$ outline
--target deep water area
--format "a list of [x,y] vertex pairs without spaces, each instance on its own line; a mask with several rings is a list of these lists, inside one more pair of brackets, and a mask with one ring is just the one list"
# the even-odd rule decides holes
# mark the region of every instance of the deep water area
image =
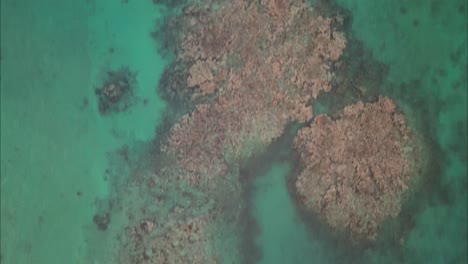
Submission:
[[[298,177],[305,166],[293,142],[299,130],[315,122],[314,118],[289,122],[275,135],[276,113],[268,110],[265,118],[275,119],[267,127],[251,125],[241,131],[246,136],[239,150],[227,144],[217,149],[198,143],[225,128],[214,122],[201,129],[193,124],[219,120],[206,115],[228,86],[227,81],[219,88],[213,88],[211,81],[216,78],[202,71],[223,60],[221,56],[195,69],[180,57],[190,56],[176,49],[190,34],[190,24],[177,18],[207,15],[186,7],[194,3],[212,12],[219,10],[224,0],[189,1],[125,0],[1,0],[1,46],[0,67],[1,97],[1,264],[63,264],[223,263],[234,264],[377,263],[468,263],[468,26],[466,0],[332,0],[311,0],[306,3],[323,17],[335,17],[330,27],[343,32],[347,44],[338,62],[331,65],[330,92],[322,92],[310,103],[314,116],[326,114],[336,121],[346,106],[359,102],[374,103],[383,95],[394,101],[425,146],[420,158],[426,163],[417,171],[419,183],[405,193],[399,214],[383,221],[374,240],[356,239],[349,233],[333,230],[317,213],[306,210],[296,188]],[[229,56],[227,65],[232,84],[244,65],[241,56]],[[214,142],[235,142],[238,138],[215,137]],[[252,111],[252,123],[265,121]],[[215,179],[203,176],[203,172],[221,176]],[[256,4],[287,2],[258,0]],[[187,139],[190,132],[198,132],[193,141]],[[221,43],[209,42],[215,52]],[[249,133],[258,129],[264,134],[254,136]],[[181,151],[176,143],[189,145]],[[255,43],[263,52],[265,43]],[[183,160],[187,152],[195,157]],[[195,79],[196,69],[203,78]],[[257,93],[248,96],[253,101]]]

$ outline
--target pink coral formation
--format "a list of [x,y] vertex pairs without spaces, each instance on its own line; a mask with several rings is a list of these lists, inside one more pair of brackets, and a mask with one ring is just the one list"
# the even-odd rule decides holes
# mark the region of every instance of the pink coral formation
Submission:
[[301,196],[306,208],[319,214],[333,228],[350,230],[353,235],[375,238],[379,226],[385,218],[398,216],[400,210],[402,195],[410,183],[416,150],[413,137],[402,114],[398,113],[394,102],[382,96],[376,103],[359,103],[346,107],[337,120],[333,120],[326,115],[317,116],[312,125],[301,130],[295,140],[295,146],[301,154],[301,159],[305,167],[296,182],[297,191]]
[[184,117],[172,130],[168,149],[173,152],[182,166],[189,171],[205,179],[215,178],[225,174],[228,164],[245,158],[246,147],[254,142],[264,147],[281,135],[286,124],[291,121],[305,122],[313,117],[309,104],[312,99],[316,98],[320,91],[329,91],[332,74],[329,69],[331,64],[337,62],[346,44],[343,34],[333,30],[332,23],[337,23],[335,19],[319,17],[301,1],[263,1],[259,3],[241,0],[235,0],[219,5],[214,12],[202,7],[193,6],[185,9],[184,17],[191,30],[187,31],[178,50],[178,58],[181,62],[191,64],[187,85],[195,89],[194,98],[206,95],[216,94],[216,99],[211,105],[203,104],[198,106],[195,112]]
[[[243,205],[241,196],[243,192],[238,173],[243,161],[260,152],[283,133],[289,122],[310,122],[314,118],[310,106],[320,92],[329,92],[334,74],[330,69],[338,67],[346,42],[343,34],[335,29],[342,24],[342,17],[328,18],[321,17],[301,0],[262,0],[258,1],[236,0],[228,1],[208,0],[201,4],[194,4],[185,8],[180,16],[174,17],[168,30],[181,32],[182,38],[176,49],[177,67],[167,80],[172,98],[182,95],[183,99],[189,98],[196,107],[194,111],[185,115],[172,126],[166,142],[162,146],[158,158],[161,165],[156,174],[139,181],[147,183],[155,212],[139,214],[135,219],[144,219],[129,227],[126,234],[128,238],[122,252],[123,263],[243,263],[238,241],[232,241],[238,231]],[[337,121],[323,115],[316,118],[311,126],[300,130],[294,142],[305,168],[296,181],[297,190],[307,208],[317,213],[331,226],[338,229],[347,229],[359,236],[375,237],[379,226],[385,218],[399,214],[402,194],[408,188],[413,162],[409,157],[414,154],[413,138],[404,118],[390,99],[381,97],[377,103],[359,103],[347,107]],[[137,201],[143,200],[143,194],[137,194]]]
[[[222,217],[222,210],[219,201],[215,202],[213,195],[191,187],[180,178],[187,178],[187,172],[181,169],[168,159],[164,159],[164,168],[159,169],[156,174],[149,174],[139,171],[134,174],[134,182],[130,184],[128,192],[120,206],[131,222],[123,234],[126,239],[122,241],[122,247],[116,263],[162,264],[193,263],[203,264],[208,263],[223,263],[228,260],[235,263],[241,263],[240,255],[236,248],[235,241],[224,242],[235,226],[227,226]],[[223,243],[230,247],[229,252],[222,253],[213,249],[215,245],[223,245]],[[233,195],[230,195],[234,199],[239,199]],[[146,188],[140,188],[142,183]],[[224,188],[223,193],[228,193]]]
[[218,263],[215,256],[210,256],[205,254],[205,248],[211,242],[206,236],[206,221],[202,218],[185,218],[178,215],[180,209],[176,209],[174,213],[169,214],[167,218],[162,221],[162,225],[155,228],[153,227],[154,223],[150,221],[143,222],[138,226],[134,226],[128,230],[129,234],[132,238],[132,255],[130,259],[130,263],[153,264],[151,263],[183,264],[187,263],[202,264]]
[[[184,19],[188,20],[191,30],[184,35],[181,46],[178,51],[178,57],[181,61],[192,64],[188,81],[188,86],[197,88],[200,94],[209,94],[214,92],[211,83],[216,84],[216,90],[230,89],[229,82],[237,75],[241,77],[243,83],[236,84],[243,86],[253,83],[257,89],[268,91],[279,91],[293,99],[298,99],[300,103],[304,103],[318,95],[319,91],[330,89],[329,81],[332,74],[329,70],[330,63],[337,61],[341,55],[346,44],[343,34],[334,30],[332,24],[338,24],[339,19],[325,18],[317,15],[314,11],[301,1],[293,0],[252,2],[243,0],[235,0],[220,6],[215,12],[209,12],[205,9],[194,6],[186,9]],[[237,65],[232,65],[234,59]]]
[[[322,91],[330,91],[330,81],[333,75],[329,68],[337,62],[346,44],[343,34],[334,30],[334,26],[339,24],[336,19],[320,17],[301,0],[251,1],[244,0],[222,1],[212,0],[209,5],[194,5],[184,8],[183,15],[173,18],[178,21],[168,25],[184,25],[184,28],[173,29],[183,32],[182,40],[176,51],[178,65],[188,65],[188,76],[182,86],[179,78],[172,78],[173,83],[167,85],[174,94],[190,94],[193,102],[201,101],[193,112],[182,117],[171,129],[167,142],[162,147],[162,155],[167,159],[157,178],[150,180],[152,188],[160,188],[165,193],[176,193],[189,188],[198,194],[191,199],[190,209],[178,208],[156,224],[150,233],[136,225],[128,231],[133,240],[127,245],[131,263],[219,263],[210,251],[210,246],[222,244],[226,237],[223,232],[236,228],[235,222],[242,210],[241,200],[242,191],[236,172],[242,161],[259,152],[281,134],[290,121],[305,122],[313,118],[310,103]],[[207,204],[200,201],[208,196],[215,202],[206,209],[199,209]],[[222,263],[241,263],[238,253],[233,259]],[[231,245],[228,251],[236,253],[232,247],[239,245]],[[220,215],[230,215],[225,219],[219,218]]]

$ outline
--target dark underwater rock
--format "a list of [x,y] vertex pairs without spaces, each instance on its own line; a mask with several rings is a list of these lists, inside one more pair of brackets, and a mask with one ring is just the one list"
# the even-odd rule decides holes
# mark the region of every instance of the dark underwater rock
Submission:
[[136,73],[130,71],[128,67],[124,67],[115,71],[108,71],[106,79],[101,87],[96,89],[95,93],[98,98],[99,108],[99,112],[103,115],[125,111],[127,110],[136,103],[135,93],[134,92],[136,88]]

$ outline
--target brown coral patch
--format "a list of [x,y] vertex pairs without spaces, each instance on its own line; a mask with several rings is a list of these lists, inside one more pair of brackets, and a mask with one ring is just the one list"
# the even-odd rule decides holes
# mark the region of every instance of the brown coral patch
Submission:
[[[140,222],[128,232],[134,239],[128,246],[131,263],[220,263],[212,253],[209,247],[225,238],[221,236],[228,230],[237,228],[236,223],[244,205],[238,172],[241,163],[262,150],[282,134],[289,122],[305,122],[312,119],[311,101],[322,91],[329,91],[333,74],[329,69],[337,61],[346,45],[343,35],[331,28],[330,18],[320,17],[300,0],[249,1],[245,0],[221,1],[213,0],[184,8],[183,14],[174,18],[178,22],[168,22],[169,27],[183,25],[183,29],[173,27],[173,31],[182,30],[179,46],[175,47],[177,65],[184,65],[173,72],[178,75],[165,78],[170,98],[191,98],[192,103],[198,104],[193,112],[185,115],[171,128],[167,141],[161,145],[161,155],[175,163],[172,169],[166,163],[160,169],[158,179],[167,174],[164,182],[153,179],[150,190],[160,189],[165,195],[185,189],[194,190],[198,197],[210,197],[210,202],[194,198],[188,208],[176,207],[167,217],[150,228],[147,222]],[[158,205],[165,202],[162,198],[155,201]]]
[[[214,103],[199,105],[196,111],[184,117],[172,128],[168,149],[174,153],[182,167],[204,179],[214,178],[226,173],[228,163],[236,162],[249,155],[248,147],[255,143],[263,147],[281,135],[287,123],[291,121],[306,122],[312,118],[310,103],[321,91],[329,91],[333,74],[329,67],[338,60],[346,45],[343,34],[332,29],[331,23],[332,19],[319,16],[310,8],[300,1],[273,0],[256,3],[250,1],[236,0],[221,4],[214,12],[199,6],[187,7],[183,18],[191,29],[186,32],[177,53],[179,61],[190,64],[190,75],[187,80],[187,86],[195,88],[192,98],[198,98],[216,93]],[[236,68],[231,68],[235,61]]]
[[297,179],[296,186],[299,195],[304,198],[304,203],[307,208],[321,215],[324,220],[332,227],[343,230],[348,229],[353,235],[375,238],[379,226],[385,218],[398,216],[400,210],[402,195],[410,183],[413,164],[411,156],[415,154],[414,143],[410,131],[402,114],[397,112],[395,104],[389,98],[380,97],[377,103],[359,103],[346,107],[337,120],[333,120],[324,115],[318,116],[311,126],[300,130],[295,140],[295,146],[299,151],[305,168]]

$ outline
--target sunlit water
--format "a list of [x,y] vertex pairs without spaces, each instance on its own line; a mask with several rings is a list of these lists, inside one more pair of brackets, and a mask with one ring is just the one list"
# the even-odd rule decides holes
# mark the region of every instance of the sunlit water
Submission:
[[[154,27],[154,20],[166,12],[151,1],[116,1],[2,0],[1,8],[1,263],[108,263],[118,249],[115,235],[125,223],[124,219],[115,219],[106,232],[98,231],[92,220],[100,201],[119,193],[113,189],[106,171],[112,165],[109,156],[124,145],[143,144],[157,136],[155,131],[167,106],[156,94],[160,76],[168,62],[159,55],[150,34]],[[407,263],[466,263],[467,237],[467,183],[466,158],[467,96],[466,3],[462,1],[364,1],[337,0],[338,4],[350,10],[353,19],[349,33],[364,43],[377,60],[388,65],[390,74],[382,85],[382,92],[398,101],[410,116],[416,126],[423,127],[436,145],[440,164],[433,196],[419,203],[413,219],[415,226],[409,234],[406,249],[393,251],[384,246],[363,253],[365,262],[382,263],[395,263],[394,252],[402,253]],[[267,172],[261,172],[252,183],[251,212],[260,232],[254,239],[262,253],[261,264],[288,263],[335,263],[332,245],[318,240],[296,207],[286,184],[293,163],[272,161]],[[127,112],[106,116],[100,116],[94,91],[101,83],[107,71],[116,69],[125,66],[138,73],[137,104]]]

